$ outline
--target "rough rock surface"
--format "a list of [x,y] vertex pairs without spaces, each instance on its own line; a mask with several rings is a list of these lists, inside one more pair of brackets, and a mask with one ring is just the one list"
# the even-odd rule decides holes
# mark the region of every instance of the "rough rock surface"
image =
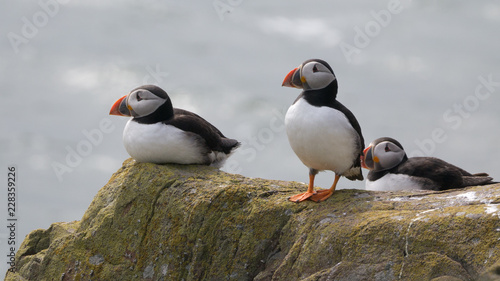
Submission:
[[27,236],[17,254],[17,272],[6,274],[6,280],[309,280],[500,280],[500,184],[440,192],[372,192],[361,190],[339,190],[328,200],[319,204],[309,201],[298,204],[287,201],[288,196],[305,191],[306,186],[300,183],[247,178],[222,172],[205,166],[139,164],[129,158],[99,192],[80,221],[52,224],[48,230],[35,230]]

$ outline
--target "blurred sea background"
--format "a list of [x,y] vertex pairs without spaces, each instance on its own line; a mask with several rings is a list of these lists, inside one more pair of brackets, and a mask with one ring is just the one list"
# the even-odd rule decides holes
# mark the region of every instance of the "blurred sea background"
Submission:
[[[497,1],[401,1],[391,0],[332,2],[216,0],[212,1],[117,1],[22,0],[1,2],[0,80],[1,84],[0,186],[0,255],[2,275],[7,269],[8,237],[7,186],[8,168],[13,164],[17,168],[16,225],[16,251],[29,231],[48,228],[52,222],[79,220],[98,191],[129,156],[122,145],[122,132],[127,119],[108,115],[113,102],[141,84],[157,84],[168,92],[175,106],[195,112],[219,128],[226,136],[240,140],[243,144],[222,170],[250,177],[308,182],[308,170],[290,149],[282,118],[301,90],[280,87],[285,75],[308,58],[326,59],[334,70],[339,83],[338,99],[354,113],[362,127],[366,146],[377,137],[390,136],[400,141],[409,155],[427,155],[441,158],[473,173],[485,172],[500,180],[500,5]],[[334,178],[332,171],[318,174],[316,187],[329,188]],[[364,189],[364,182],[351,182],[343,177],[337,187]]]

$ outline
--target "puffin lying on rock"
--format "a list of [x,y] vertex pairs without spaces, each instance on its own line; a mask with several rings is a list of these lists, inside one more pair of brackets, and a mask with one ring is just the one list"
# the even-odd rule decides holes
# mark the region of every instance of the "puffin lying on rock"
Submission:
[[[285,126],[290,145],[303,164],[309,168],[309,184],[307,192],[296,195],[288,199],[293,202],[301,202],[308,199],[317,202],[323,201],[332,195],[341,176],[344,176],[351,180],[363,180],[360,160],[364,146],[364,141],[359,124],[355,117],[346,107],[336,100],[338,85],[335,75],[331,67],[325,61],[318,59],[312,59],[304,62],[298,67],[289,72],[283,82],[282,86],[304,89],[288,110],[285,117]],[[314,179],[317,172],[327,170],[335,172],[335,179],[330,189],[314,191]]]
[[164,90],[154,85],[144,85],[133,90],[127,95],[116,101],[110,111],[110,115],[127,116],[134,117],[128,121],[123,132],[123,143],[129,155],[137,161],[162,164],[166,163],[211,165],[217,167],[221,167],[227,158],[240,144],[237,140],[226,138],[218,129],[201,117],[191,112],[173,107],[170,98]]
[[472,174],[458,167],[448,163],[440,159],[432,157],[416,157],[408,158],[401,144],[394,139],[388,137],[385,137],[374,140],[364,151],[362,167],[370,170],[367,176],[366,187],[367,190],[385,191],[392,191],[413,189],[420,190],[444,190],[456,188],[462,188],[467,186],[484,185],[493,183],[491,178],[485,173]]

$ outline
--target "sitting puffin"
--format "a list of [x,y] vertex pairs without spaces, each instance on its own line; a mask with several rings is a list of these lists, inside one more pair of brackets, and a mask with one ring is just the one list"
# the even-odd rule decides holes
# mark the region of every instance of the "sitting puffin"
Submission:
[[367,177],[366,186],[366,190],[387,191],[392,191],[412,189],[423,190],[443,190],[455,188],[462,188],[467,186],[482,185],[493,183],[491,178],[485,173],[472,174],[462,169],[437,158],[431,157],[416,157],[408,158],[401,144],[397,141],[388,137],[375,139],[364,151],[363,167],[370,170]]
[[123,139],[124,145],[129,155],[139,162],[159,163],[198,164],[211,165],[217,167],[221,167],[226,159],[240,144],[237,140],[226,138],[218,129],[201,117],[189,111],[173,108],[169,97],[164,90],[154,85],[144,85],[132,90],[129,94],[116,101],[110,111],[110,115],[127,116],[134,117],[128,121],[123,132]]
[[[317,202],[325,201],[334,191],[341,176],[344,176],[351,180],[363,180],[360,161],[363,152],[364,142],[360,126],[353,114],[336,99],[338,88],[337,80],[331,67],[325,61],[318,59],[312,59],[304,62],[298,67],[289,72],[283,82],[282,86],[304,89],[288,110],[285,117],[285,126],[290,145],[303,164],[309,168],[309,184],[307,192],[296,195],[288,199],[293,202],[301,202],[308,199]],[[327,170],[335,172],[335,179],[330,189],[314,191],[314,179],[317,172]]]

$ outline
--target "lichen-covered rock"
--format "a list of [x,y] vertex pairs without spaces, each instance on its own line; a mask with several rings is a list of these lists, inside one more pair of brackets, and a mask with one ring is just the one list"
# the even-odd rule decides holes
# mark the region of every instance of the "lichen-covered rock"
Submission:
[[288,202],[287,197],[307,189],[302,183],[255,179],[225,173],[210,167],[200,166],[141,164],[129,159],[124,165],[97,194],[80,222],[56,223],[46,230],[36,230],[28,235],[16,255],[17,273],[7,273],[6,280],[308,280],[500,280],[500,208],[500,184],[440,192],[372,192],[360,190],[339,190],[328,200],[319,204],[309,201],[298,204]]

